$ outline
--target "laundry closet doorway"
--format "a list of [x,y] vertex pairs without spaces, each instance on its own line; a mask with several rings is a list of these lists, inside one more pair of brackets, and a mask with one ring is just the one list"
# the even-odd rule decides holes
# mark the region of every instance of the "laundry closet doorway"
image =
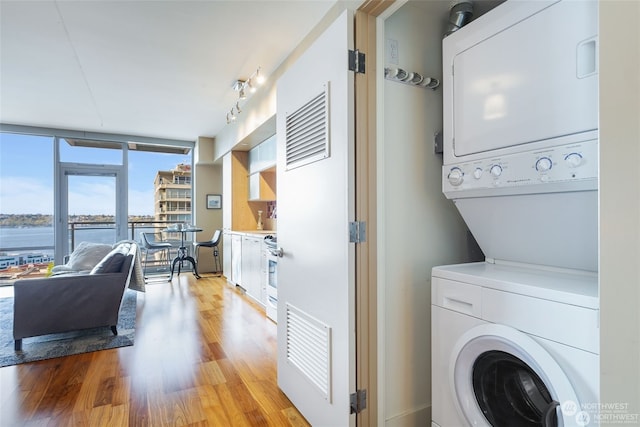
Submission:
[[[442,89],[433,82],[429,84],[414,84],[421,79],[442,80],[442,40],[448,24],[451,4],[447,2],[397,1],[376,20],[376,103],[377,215],[377,304],[378,328],[377,341],[379,406],[378,411],[379,425],[431,425],[431,268],[437,265],[483,260],[482,254],[452,202],[446,200],[442,192],[442,155],[436,152],[436,141],[443,128]],[[414,83],[385,78],[385,68],[413,73]],[[476,17],[487,10],[476,10]]]

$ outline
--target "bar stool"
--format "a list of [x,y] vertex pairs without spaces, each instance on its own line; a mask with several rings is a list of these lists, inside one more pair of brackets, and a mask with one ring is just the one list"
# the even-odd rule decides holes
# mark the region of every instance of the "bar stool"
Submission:
[[164,254],[162,260],[166,261],[167,267],[168,269],[170,266],[170,251],[172,247],[171,242],[157,241],[155,238],[155,233],[150,233],[142,232],[142,245],[145,250],[144,256],[143,269],[143,274],[147,279],[146,272],[146,267],[149,250],[153,253],[157,252],[161,252]]
[[217,229],[214,233],[210,241],[197,242],[193,242],[194,247],[196,256],[196,263],[198,260],[200,246],[201,247],[213,248],[213,253],[215,269],[216,273],[221,271],[219,257],[219,252],[218,247],[221,235],[221,230]]

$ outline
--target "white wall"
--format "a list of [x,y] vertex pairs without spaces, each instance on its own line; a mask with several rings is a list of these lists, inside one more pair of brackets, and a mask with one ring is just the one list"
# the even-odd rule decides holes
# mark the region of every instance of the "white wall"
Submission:
[[[640,31],[638,25],[640,21],[640,1],[605,1],[600,3],[600,196],[600,289],[601,311],[601,402],[628,405],[623,413],[638,416],[632,424],[640,425],[640,340],[640,111]],[[621,425],[615,422],[605,420],[601,425]]]
[[[302,41],[278,67],[271,75],[265,76],[267,80],[255,94],[251,96],[243,107],[243,113],[231,124],[226,126],[220,133],[215,136],[215,142],[213,160],[219,160],[228,152],[235,149],[245,151],[263,141],[275,133],[275,122],[274,117],[276,113],[276,88],[277,80],[306,50],[325,29],[347,8],[356,9],[362,0],[338,0],[327,13]],[[242,143],[246,143],[248,147],[238,146]]]
[[[214,143],[211,138],[199,137],[196,143],[194,159],[193,181],[194,185],[193,194],[194,200],[192,200],[193,222],[204,231],[196,234],[195,240],[200,241],[204,241],[210,239],[216,229],[222,229],[222,210],[214,210],[206,209],[206,194],[222,194],[222,168],[220,164],[215,164],[209,159],[212,159]],[[198,265],[198,270],[200,273],[211,272],[215,270],[212,253],[211,249],[202,249],[199,254]],[[222,258],[220,257],[220,263],[222,263]]]
[[[382,330],[380,359],[383,364],[382,376],[379,380],[384,426],[412,425],[421,426],[430,425],[431,387],[430,367],[431,355],[430,275],[432,266],[467,261],[467,229],[452,202],[446,200],[441,189],[442,156],[433,152],[433,133],[442,130],[442,89],[434,91],[385,80],[383,86],[384,132],[378,146],[379,166],[379,280]],[[384,38],[398,41],[400,66],[406,70],[418,72],[441,79],[442,71],[441,41],[448,14],[449,2],[424,2],[418,6],[413,2],[409,2],[384,21]]]

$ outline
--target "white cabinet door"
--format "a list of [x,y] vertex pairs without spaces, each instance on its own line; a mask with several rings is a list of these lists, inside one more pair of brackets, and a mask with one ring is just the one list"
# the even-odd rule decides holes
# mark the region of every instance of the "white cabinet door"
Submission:
[[[348,70],[348,50],[353,49],[353,11],[345,11],[277,81],[277,145],[278,244],[284,251],[278,263],[278,385],[311,424],[315,426],[355,426],[355,415],[350,414],[350,393],[355,392],[355,246],[349,242],[348,223],[354,219],[354,74]],[[316,138],[306,138],[307,132],[315,133]]]
[[276,138],[274,134],[273,136],[260,143],[260,144],[248,151],[248,163],[249,175],[275,166],[276,162]]
[[259,200],[261,196],[260,191],[260,173],[254,173],[249,176],[249,200]]
[[241,283],[242,277],[241,263],[242,255],[242,236],[238,234],[231,234],[231,273],[230,282],[237,285],[237,284]]
[[222,238],[222,247],[223,269],[223,274],[229,281],[231,278],[231,269],[232,251],[231,234],[224,231]]
[[242,279],[239,283],[241,287],[245,289],[246,293],[255,300],[259,302],[261,301],[261,286],[260,275],[261,269],[260,262],[261,256],[260,252],[261,244],[261,239],[257,237],[247,236],[242,237],[242,259],[241,263],[242,267]]

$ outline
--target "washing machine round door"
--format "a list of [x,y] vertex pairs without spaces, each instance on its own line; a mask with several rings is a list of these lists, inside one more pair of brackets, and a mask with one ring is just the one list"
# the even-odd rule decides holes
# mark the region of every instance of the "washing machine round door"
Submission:
[[449,375],[456,397],[455,402],[459,411],[471,426],[486,426],[501,427],[524,426],[557,427],[586,425],[581,413],[576,410],[581,405],[568,378],[554,359],[540,344],[518,330],[503,325],[485,324],[476,327],[463,334],[454,347]]

